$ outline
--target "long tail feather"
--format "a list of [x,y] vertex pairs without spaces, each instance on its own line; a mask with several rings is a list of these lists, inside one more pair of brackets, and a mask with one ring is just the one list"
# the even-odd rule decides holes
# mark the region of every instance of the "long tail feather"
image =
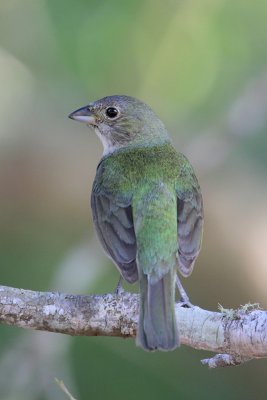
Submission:
[[136,341],[137,345],[148,351],[159,350],[174,350],[179,344],[179,338],[175,313],[175,271],[172,269],[161,278],[155,281],[148,275],[142,274],[140,278],[140,309],[139,324]]

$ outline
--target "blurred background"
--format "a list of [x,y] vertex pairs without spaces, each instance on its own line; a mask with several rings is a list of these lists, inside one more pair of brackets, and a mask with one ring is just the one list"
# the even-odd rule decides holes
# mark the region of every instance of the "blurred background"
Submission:
[[[219,303],[226,307],[237,307],[248,302],[259,302],[263,308],[267,307],[267,45],[267,2],[256,0],[252,2],[221,0],[112,1],[90,0],[0,0],[0,254],[1,284],[36,290],[58,290],[74,293],[99,293],[113,291],[118,279],[116,270],[103,254],[94,234],[89,204],[89,197],[97,163],[102,153],[101,145],[94,133],[84,126],[68,120],[67,115],[73,110],[105,95],[126,94],[138,97],[150,104],[165,123],[172,136],[176,148],[190,159],[197,173],[203,192],[205,211],[205,233],[202,251],[193,274],[184,284],[193,303],[215,311]],[[200,359],[211,354],[183,347],[170,354],[148,354],[135,347],[134,339],[67,337],[57,334],[26,331],[1,325],[0,334],[0,400],[49,400],[67,398],[53,382],[54,376],[62,379],[77,399],[177,399],[263,399],[266,395],[266,360],[253,361],[241,367],[210,371],[200,364]]]

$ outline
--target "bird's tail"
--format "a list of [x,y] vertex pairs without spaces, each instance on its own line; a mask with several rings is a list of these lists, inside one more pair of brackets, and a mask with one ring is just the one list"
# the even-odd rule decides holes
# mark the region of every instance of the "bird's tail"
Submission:
[[140,284],[140,306],[139,323],[136,341],[137,345],[148,351],[159,350],[167,351],[175,349],[179,344],[179,339],[176,319],[175,314],[175,277],[176,271],[172,267],[166,274],[159,279],[155,280],[149,274],[147,275],[143,273],[139,276]]

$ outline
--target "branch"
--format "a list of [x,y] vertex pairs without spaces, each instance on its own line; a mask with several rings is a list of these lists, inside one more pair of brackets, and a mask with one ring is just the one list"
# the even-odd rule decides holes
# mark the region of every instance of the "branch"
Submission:
[[[114,294],[94,295],[73,295],[55,292],[39,292],[0,286],[0,323],[38,330],[62,333],[70,335],[91,336],[108,336],[131,337],[135,336],[138,318],[139,300],[139,295],[123,291],[118,295]],[[202,360],[202,363],[212,368],[222,366],[237,365],[254,358],[267,358],[267,311],[257,310],[244,307],[230,313],[224,312],[211,312],[195,306],[188,308],[177,302],[176,313],[180,334],[181,343],[197,349],[201,349],[224,354],[219,354],[210,359]]]

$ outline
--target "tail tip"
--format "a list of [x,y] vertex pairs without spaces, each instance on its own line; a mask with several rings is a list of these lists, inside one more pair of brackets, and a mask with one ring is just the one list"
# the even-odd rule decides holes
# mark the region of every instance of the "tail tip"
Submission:
[[136,341],[136,345],[144,350],[149,352],[158,351],[172,351],[176,349],[176,348],[180,346],[179,336],[177,331],[176,334],[171,337],[163,338],[165,337],[158,338],[160,337],[148,337],[143,334],[144,333],[138,331],[137,334]]

